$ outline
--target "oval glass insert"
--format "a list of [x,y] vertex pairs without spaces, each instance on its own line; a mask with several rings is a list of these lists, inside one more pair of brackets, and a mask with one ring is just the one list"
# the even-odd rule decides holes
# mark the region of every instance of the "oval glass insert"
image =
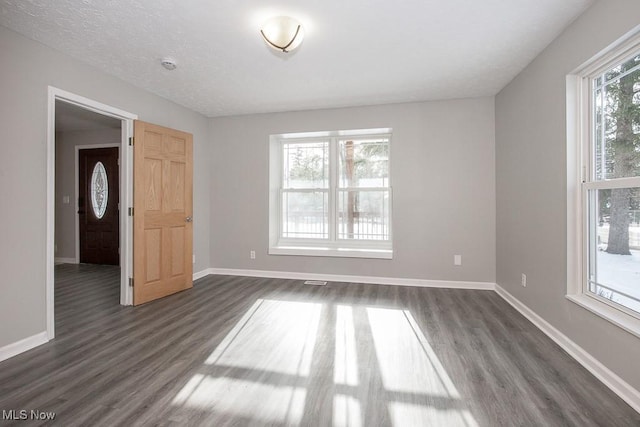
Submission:
[[102,162],[98,161],[94,167],[91,179],[91,197],[93,212],[98,219],[101,219],[104,215],[106,211],[108,199],[108,183],[106,170]]

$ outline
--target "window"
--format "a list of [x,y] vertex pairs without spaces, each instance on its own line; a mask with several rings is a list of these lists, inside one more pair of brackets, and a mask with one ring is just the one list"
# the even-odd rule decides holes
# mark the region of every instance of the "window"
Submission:
[[108,184],[106,171],[102,162],[98,161],[93,170],[91,180],[91,199],[93,211],[97,219],[102,219],[106,211],[108,200]]
[[640,276],[640,40],[635,38],[586,67],[574,80],[579,124],[577,134],[580,182],[576,192],[577,205],[575,218],[580,226],[576,236],[583,258],[574,264],[580,268],[575,277],[581,283],[570,291],[571,297],[609,320],[635,325],[627,328],[640,335]]
[[392,258],[391,221],[390,149],[391,129],[373,129],[371,130],[324,132],[272,135],[270,143],[270,254],[336,256],[382,258]]

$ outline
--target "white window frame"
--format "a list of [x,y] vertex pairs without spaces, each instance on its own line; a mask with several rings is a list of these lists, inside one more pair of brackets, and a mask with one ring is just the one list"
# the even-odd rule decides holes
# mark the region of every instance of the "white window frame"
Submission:
[[567,218],[567,299],[635,335],[640,337],[640,314],[589,291],[588,287],[589,271],[589,242],[588,233],[590,232],[588,195],[590,190],[621,188],[640,186],[640,177],[622,178],[611,180],[595,180],[593,153],[595,145],[593,139],[592,80],[640,50],[640,25],[628,34],[567,76]]
[[[270,172],[269,217],[269,255],[278,255],[326,256],[333,257],[393,259],[392,215],[393,195],[391,181],[391,145],[392,129],[388,128],[375,129],[280,134],[270,135],[270,159],[269,168]],[[389,175],[387,187],[353,188],[357,190],[375,190],[384,188],[389,193],[389,240],[351,240],[338,238],[338,193],[347,189],[338,187],[338,141],[348,138],[354,140],[375,138],[377,137],[387,138],[389,146]],[[312,142],[329,141],[329,189],[303,189],[299,191],[327,191],[329,208],[328,217],[329,237],[324,239],[282,238],[282,218],[283,148],[285,143],[300,142]]]

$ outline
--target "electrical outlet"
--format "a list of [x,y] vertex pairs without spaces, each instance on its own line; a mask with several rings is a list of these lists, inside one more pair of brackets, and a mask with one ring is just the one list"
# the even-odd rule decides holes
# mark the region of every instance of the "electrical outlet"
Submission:
[[527,285],[527,279],[526,274],[523,273],[521,277],[521,283],[523,287],[526,287]]
[[254,259],[256,258],[256,254],[254,250],[251,250],[250,253],[250,259]]
[[454,255],[454,265],[457,266],[461,266],[462,264],[462,259],[461,255]]

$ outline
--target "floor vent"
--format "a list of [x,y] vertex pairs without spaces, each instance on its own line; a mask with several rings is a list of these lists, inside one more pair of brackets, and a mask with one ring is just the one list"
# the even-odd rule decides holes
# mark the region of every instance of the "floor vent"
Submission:
[[308,280],[303,283],[306,285],[324,286],[328,283],[326,281],[314,280]]

